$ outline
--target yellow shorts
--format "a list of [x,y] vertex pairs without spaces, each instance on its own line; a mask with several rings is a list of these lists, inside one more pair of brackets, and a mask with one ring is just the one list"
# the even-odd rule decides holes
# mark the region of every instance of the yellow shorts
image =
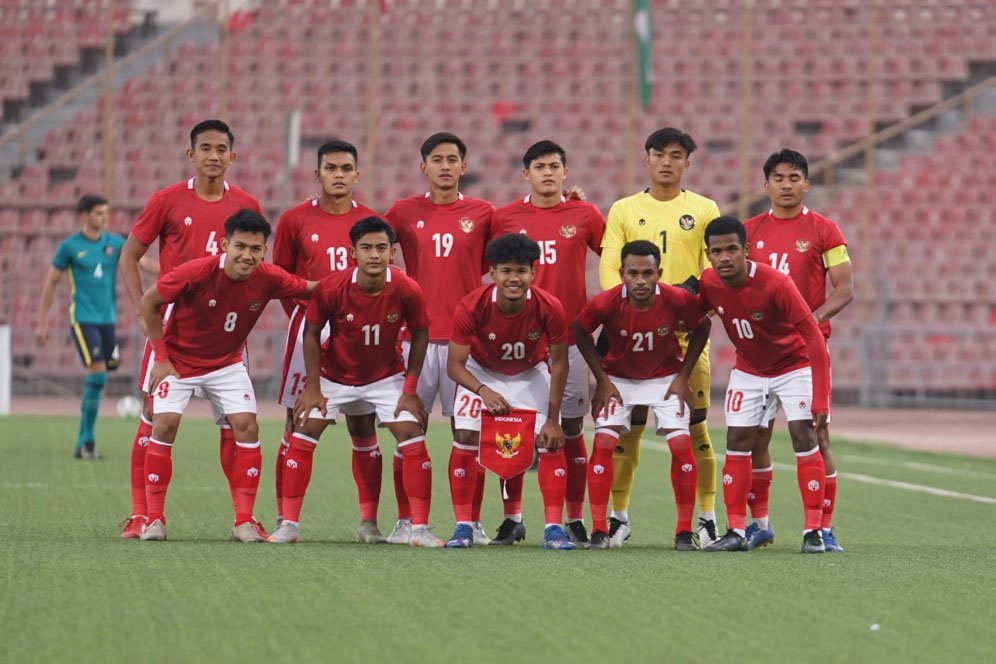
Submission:
[[[710,393],[711,384],[710,377],[710,366],[709,353],[710,345],[708,341],[690,376],[689,383],[693,393],[693,408],[696,410],[709,408],[711,404]],[[683,351],[687,351],[688,333],[677,333],[676,335]]]

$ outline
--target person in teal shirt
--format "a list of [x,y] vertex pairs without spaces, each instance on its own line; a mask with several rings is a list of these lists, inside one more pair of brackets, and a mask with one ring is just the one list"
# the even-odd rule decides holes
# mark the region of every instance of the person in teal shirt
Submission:
[[77,205],[81,226],[80,231],[63,240],[58,246],[41,294],[39,322],[36,331],[36,339],[40,347],[48,341],[48,314],[56,289],[64,274],[68,274],[71,291],[68,319],[72,339],[87,370],[81,403],[81,419],[74,454],[75,458],[101,459],[95,447],[94,429],[107,371],[116,369],[118,361],[118,350],[115,338],[116,306],[116,276],[124,237],[105,231],[110,216],[108,201],[98,196],[84,195]]

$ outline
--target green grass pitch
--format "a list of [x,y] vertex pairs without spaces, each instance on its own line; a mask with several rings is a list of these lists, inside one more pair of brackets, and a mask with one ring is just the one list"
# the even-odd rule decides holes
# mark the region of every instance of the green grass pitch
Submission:
[[[232,507],[217,459],[217,430],[205,421],[185,421],[174,453],[175,469],[167,506],[170,540],[162,544],[119,540],[117,524],[128,512],[128,449],[136,422],[103,419],[97,428],[106,461],[77,461],[70,458],[76,423],[70,418],[11,417],[0,422],[0,662],[57,661],[293,661],[378,662],[591,660],[620,661],[816,661],[831,662],[990,661],[996,649],[992,612],[996,602],[996,505],[965,496],[996,497],[996,462],[904,452],[881,446],[835,444],[840,470],[874,479],[841,478],[836,524],[845,555],[800,556],[802,514],[788,443],[782,432],[773,446],[779,467],[772,490],[772,520],[778,534],[775,546],[746,554],[678,554],[671,548],[674,515],[668,477],[668,455],[657,445],[646,445],[631,507],[634,536],[622,550],[550,552],[539,549],[543,514],[533,474],[527,478],[524,506],[528,535],[525,546],[454,551],[353,544],[358,516],[344,426],[329,429],[316,456],[314,477],[304,508],[301,544],[282,547],[228,543]],[[435,424],[429,435],[436,468],[432,523],[445,540],[453,524],[445,471],[449,441],[446,428]],[[273,516],[272,462],[281,423],[262,423],[265,464],[256,514],[270,527]],[[387,530],[395,519],[387,432],[380,434],[387,455],[380,525]],[[492,476],[485,499],[485,523],[491,532],[500,519],[499,489]],[[909,490],[923,485],[958,493],[956,497]]]

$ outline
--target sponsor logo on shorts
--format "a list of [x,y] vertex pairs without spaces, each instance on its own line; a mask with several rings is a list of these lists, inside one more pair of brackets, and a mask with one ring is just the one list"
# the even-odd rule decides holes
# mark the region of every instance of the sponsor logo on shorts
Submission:
[[560,227],[559,232],[561,236],[567,239],[573,238],[576,234],[576,226],[570,225],[565,225]]
[[294,469],[298,468],[298,463],[293,459],[288,459],[286,463],[287,468]]
[[805,253],[809,249],[810,245],[810,241],[806,240],[797,240],[795,245],[797,252],[801,253]]
[[313,243],[317,243],[319,239],[319,235],[317,233],[313,233],[311,236],[311,240]]
[[459,478],[463,478],[465,475],[465,470],[462,468],[456,468],[453,472],[454,477]]
[[695,226],[695,219],[691,215],[682,215],[679,219],[679,225],[682,229],[687,231],[692,230]]
[[400,319],[400,314],[398,313],[390,313],[386,315],[387,322],[392,323],[396,322]]
[[820,489],[820,483],[816,480],[810,480],[807,485],[807,487],[810,491],[815,492]]
[[535,341],[535,340],[539,339],[541,333],[538,331],[529,331],[527,334],[529,340]]
[[160,479],[160,478],[157,474],[151,473],[153,474],[148,474],[147,479],[150,483],[158,483]]
[[259,469],[254,467],[250,467],[246,472],[246,475],[251,478],[254,478],[259,476]]
[[733,480],[732,476],[728,474],[724,474],[722,479],[723,481],[724,486],[728,486],[732,484]]
[[463,217],[458,221],[459,229],[465,233],[471,233],[474,228],[474,221],[467,217]]
[[692,464],[683,464],[681,467],[681,471],[686,473],[691,472],[694,468]]
[[250,396],[248,393],[244,393],[244,395],[243,397],[245,402],[249,402],[250,400]]
[[555,469],[554,474],[557,477],[564,477],[566,474],[566,470],[563,468],[559,468]]
[[805,401],[801,401],[799,404],[799,408],[802,409],[806,409],[806,407],[807,405]]
[[605,470],[604,466],[600,464],[595,464],[597,465],[593,466],[593,471],[596,475],[600,475],[604,474]]

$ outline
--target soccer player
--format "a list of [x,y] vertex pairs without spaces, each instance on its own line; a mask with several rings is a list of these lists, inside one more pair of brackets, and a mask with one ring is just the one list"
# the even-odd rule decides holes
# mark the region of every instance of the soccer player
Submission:
[[[460,177],[467,171],[466,146],[460,138],[450,133],[436,133],[426,139],[420,149],[421,158],[420,169],[428,180],[427,193],[396,201],[384,215],[396,231],[407,274],[418,283],[425,294],[430,318],[429,343],[418,385],[418,394],[426,409],[431,412],[438,393],[444,417],[450,417],[453,429],[455,383],[447,375],[447,357],[454,310],[463,297],[480,285],[484,267],[484,248],[492,233],[494,206],[489,202],[465,196],[459,191]],[[398,521],[387,540],[392,543],[406,543],[411,524],[401,476],[403,461],[396,453],[394,460],[394,478],[399,507]],[[480,507],[484,488],[482,483],[475,497],[474,525],[477,544],[487,544],[489,540],[480,523]],[[407,339],[403,342],[406,358],[410,352],[410,343]],[[472,473],[483,481],[484,470],[480,468]]]
[[109,218],[108,200],[94,195],[83,195],[76,206],[81,230],[59,243],[39,299],[39,318],[35,335],[39,347],[46,345],[49,336],[48,315],[56,289],[65,274],[69,275],[71,304],[68,313],[71,335],[87,372],[81,403],[81,417],[74,452],[74,458],[98,459],[102,456],[96,451],[94,429],[107,371],[117,369],[118,351],[115,338],[116,306],[116,275],[124,238],[105,231]]
[[[536,241],[541,249],[533,285],[559,298],[568,321],[574,321],[587,301],[585,271],[588,250],[600,254],[605,222],[597,207],[584,201],[566,198],[563,193],[563,184],[568,172],[566,151],[559,145],[547,139],[530,146],[523,157],[524,175],[530,186],[530,193],[523,198],[497,209],[494,220],[494,234],[521,233]],[[568,328],[568,374],[561,412],[561,424],[564,433],[567,464],[566,527],[569,538],[576,544],[587,544],[588,536],[582,521],[586,483],[586,465],[588,453],[583,435],[583,418],[589,407],[587,366],[575,343],[573,332]],[[510,544],[526,535],[521,513],[522,475],[507,482],[504,496],[505,517],[494,541]]]
[[[277,225],[274,242],[273,263],[302,278],[319,281],[327,276],[352,270],[356,263],[351,257],[350,229],[358,220],[377,215],[374,211],[352,200],[353,189],[359,178],[357,149],[350,143],[335,139],[319,147],[315,176],[321,188],[321,195],[284,212]],[[381,543],[385,541],[377,526],[377,514],[380,495],[383,461],[376,435],[373,408],[362,413],[343,410],[352,444],[352,472],[358,491],[361,522],[356,538],[363,543]],[[296,399],[306,385],[303,348],[306,302],[285,302],[290,317],[278,402],[287,408],[285,430],[276,456],[275,477],[278,528],[282,519],[282,482],[284,463],[294,429],[292,414]],[[322,332],[322,344],[328,340],[329,331],[327,326]]]
[[[425,443],[426,412],[415,390],[428,343],[430,325],[426,303],[418,284],[390,264],[395,250],[396,237],[392,226],[375,215],[356,222],[350,230],[351,256],[357,267],[328,276],[320,282],[307,309],[303,351],[307,380],[294,408],[295,429],[285,458],[283,476],[282,523],[268,539],[275,543],[291,543],[299,540],[301,507],[311,476],[314,452],[324,429],[345,407],[361,411],[374,409],[380,422],[394,435],[403,463],[402,476],[411,510],[410,546],[439,547],[444,543],[429,530],[428,521],[431,499],[431,463]],[[407,371],[397,344],[402,326],[406,326],[412,339]],[[328,344],[322,348],[321,336],[326,324],[331,328]]]
[[[581,353],[595,376],[597,385],[592,407],[596,422],[595,438],[587,475],[593,527],[590,548],[603,549],[610,547],[607,507],[613,475],[612,459],[620,433],[628,429],[634,408],[644,406],[654,411],[657,434],[665,437],[672,456],[670,473],[677,510],[675,548],[683,552],[699,548],[691,528],[695,503],[697,467],[689,432],[689,415],[684,402],[689,391],[688,379],[709,338],[710,320],[701,313],[696,297],[683,289],[661,283],[660,250],[653,242],[639,240],[625,244],[621,251],[621,284],[596,296],[584,307],[574,325],[574,335]],[[607,353],[600,360],[591,334],[601,326],[608,343]],[[677,337],[678,330],[691,331],[684,356]]]
[[450,378],[458,385],[455,403],[455,435],[449,475],[452,499],[457,525],[446,547],[465,548],[475,545],[472,513],[483,408],[496,415],[506,414],[513,408],[536,410],[535,433],[539,456],[538,476],[546,520],[543,547],[549,549],[575,549],[562,526],[567,484],[563,434],[560,424],[560,411],[567,375],[567,329],[563,307],[553,295],[532,286],[535,276],[534,265],[541,255],[540,245],[519,233],[505,235],[488,243],[486,254],[495,283],[478,287],[462,299],[454,316],[447,366]]
[[[809,307],[825,338],[829,340],[831,332],[830,319],[842,310],[853,298],[853,275],[845,239],[836,223],[808,209],[803,202],[810,186],[807,159],[800,153],[786,148],[770,155],[763,166],[766,190],[771,204],[771,210],[745,222],[748,243],[759,260],[766,260],[776,269],[790,276]],[[746,536],[749,549],[774,542],[774,531],[768,516],[768,501],[773,469],[768,449],[776,410],[770,410],[758,431],[758,439],[752,451],[753,478],[748,500],[752,518]],[[837,477],[836,467],[830,449],[828,422],[816,429],[816,435],[827,472],[821,529],[827,552],[843,552],[832,527],[832,516],[836,505]],[[830,284],[829,295],[826,287],[828,276]]]
[[[614,203],[608,215],[599,270],[600,284],[605,291],[620,283],[620,250],[628,241],[647,240],[657,244],[661,251],[662,281],[668,284],[686,284],[692,289],[705,264],[704,228],[708,222],[720,215],[717,205],[711,200],[682,188],[681,183],[683,175],[690,165],[690,156],[697,147],[695,141],[685,132],[669,127],[651,133],[645,143],[649,188]],[[715,458],[706,420],[710,399],[708,344],[690,378],[690,384],[695,398],[690,420],[690,431],[698,468],[697,502],[699,510],[697,532],[701,545],[705,546],[716,540],[715,511],[716,474]],[[615,455],[610,530],[613,546],[621,546],[631,533],[628,508],[634,475],[640,458],[640,440],[648,411],[642,407],[634,410],[630,431],[620,436]],[[687,337],[682,333],[677,337],[687,353]]]
[[[158,239],[161,274],[165,274],[188,261],[208,255],[217,256],[221,250],[220,241],[225,235],[225,221],[241,208],[261,212],[257,199],[225,181],[225,174],[236,158],[233,133],[227,124],[219,120],[206,120],[195,125],[190,134],[190,147],[185,154],[194,167],[195,176],[157,192],[150,198],[135,224],[122,250],[120,275],[137,313],[143,294],[138,265],[152,243]],[[131,514],[120,537],[126,539],[139,537],[143,525],[148,522],[144,465],[152,427],[150,404],[146,399],[140,422],[133,441],[131,457]],[[219,457],[223,471],[229,478],[234,463],[235,439],[229,424],[221,422]],[[149,394],[149,372],[153,366],[151,345],[147,344],[140,375],[143,394]],[[230,482],[230,488],[234,496],[235,486]]]
[[[140,534],[141,540],[166,540],[165,498],[172,474],[171,452],[184,409],[198,388],[210,400],[219,420],[226,418],[237,441],[230,479],[236,519],[229,538],[237,542],[264,542],[267,534],[252,515],[262,462],[258,432],[255,395],[242,352],[248,335],[270,299],[304,297],[317,285],[263,262],[271,226],[258,212],[243,209],[226,219],[224,236],[220,242],[221,256],[206,256],[184,263],[163,276],[142,297],[140,313],[155,353],[149,384],[153,408],[153,426],[144,466],[149,521]],[[171,315],[165,325],[160,311],[163,304],[172,304]]]
[[735,217],[724,216],[711,221],[705,231],[709,259],[713,269],[704,271],[698,288],[701,310],[716,312],[736,350],[736,366],[731,373],[725,401],[727,448],[723,474],[724,495],[729,525],[728,532],[705,551],[748,551],[745,529],[747,498],[751,483],[751,451],[757,438],[757,427],[766,422],[765,415],[779,404],[783,405],[797,461],[797,477],[805,514],[802,553],[825,552],[821,531],[825,470],[814,429],[824,425],[829,413],[829,361],[825,340],[810,310],[790,278],[770,266],[749,260],[745,226]]

